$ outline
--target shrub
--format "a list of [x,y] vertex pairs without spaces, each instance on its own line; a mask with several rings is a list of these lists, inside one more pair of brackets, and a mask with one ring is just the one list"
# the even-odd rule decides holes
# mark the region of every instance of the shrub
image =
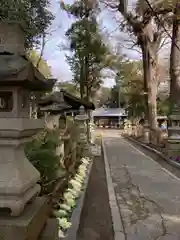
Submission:
[[42,194],[48,193],[51,191],[52,185],[51,183],[55,182],[55,181],[59,176],[58,177],[60,166],[60,160],[59,156],[56,155],[56,148],[58,144],[58,138],[59,136],[58,131],[54,130],[47,130],[43,132],[42,132],[36,136],[35,136],[33,140],[26,145],[25,152],[28,158],[31,162],[41,174],[41,178],[40,183],[42,187]]

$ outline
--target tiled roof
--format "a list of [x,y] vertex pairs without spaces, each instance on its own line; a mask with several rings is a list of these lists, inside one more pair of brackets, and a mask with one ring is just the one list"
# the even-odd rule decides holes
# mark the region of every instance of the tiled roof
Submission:
[[100,116],[104,117],[117,116],[127,116],[127,114],[124,109],[120,108],[98,108],[100,109],[95,109],[97,110],[93,111],[92,116],[97,116],[95,117],[99,116],[100,118]]

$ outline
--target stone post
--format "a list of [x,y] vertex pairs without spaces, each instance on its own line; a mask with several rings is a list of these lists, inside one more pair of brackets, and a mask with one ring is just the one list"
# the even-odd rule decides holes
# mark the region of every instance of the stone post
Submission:
[[124,122],[124,134],[126,134],[127,136],[128,132],[128,121],[126,119]]
[[132,136],[135,137],[137,136],[136,125],[134,121],[132,123]]
[[87,131],[86,122],[88,118],[88,117],[85,113],[84,105],[80,107],[79,116],[78,114],[75,118],[75,121],[77,125],[79,138],[78,141],[79,145],[83,147],[84,151],[83,155],[87,155],[85,154],[89,153],[89,147],[87,141]]
[[65,155],[64,146],[64,135],[67,129],[66,123],[66,119],[65,116],[60,115],[59,117],[59,121],[57,131],[59,132],[59,136],[58,145],[56,149],[56,155],[60,157],[60,163],[64,168],[64,159]]
[[177,158],[180,156],[180,106],[178,105],[177,105],[173,107],[172,114],[171,114],[168,119],[168,137],[166,145],[166,149],[168,157],[176,159]]
[[148,138],[150,138],[149,133],[149,125],[147,120],[145,120],[145,122],[143,132],[143,142],[147,144],[149,144],[150,139]]
[[90,124],[90,128],[91,142],[90,140],[91,144],[95,144],[95,125],[91,120]]
[[131,121],[129,121],[128,126],[128,135],[131,136],[132,136],[133,131],[132,126],[132,125]]

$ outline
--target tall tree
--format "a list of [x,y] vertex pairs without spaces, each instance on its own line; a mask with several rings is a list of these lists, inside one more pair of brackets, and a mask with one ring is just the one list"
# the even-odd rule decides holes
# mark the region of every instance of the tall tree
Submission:
[[80,87],[80,91],[81,99],[85,97],[89,100],[93,95],[96,90],[100,87],[101,81],[101,71],[104,67],[103,62],[103,58],[106,53],[107,49],[104,43],[103,43],[99,27],[96,20],[97,12],[97,5],[96,1],[93,2],[88,0],[84,1],[76,1],[71,5],[63,5],[64,9],[76,18],[76,21],[71,26],[66,33],[68,39],[70,44],[70,49],[71,53],[67,58],[68,63],[69,63],[74,76],[73,77],[74,82],[78,83]]
[[117,72],[116,79],[116,84],[114,88],[117,92],[116,96],[117,98],[116,103],[117,101],[119,107],[126,107],[128,110],[130,118],[131,117],[137,117],[141,116],[145,109],[145,105],[143,93],[143,75],[142,62],[140,61],[133,61],[123,60],[119,66],[119,71]]
[[[178,101],[179,105],[180,83],[180,2],[179,0],[161,1],[153,1],[153,5],[152,3],[151,5],[149,0],[146,0],[150,9],[151,13],[158,21],[166,35],[171,39],[170,65],[170,95],[169,99],[171,109]],[[172,34],[169,34],[169,27],[172,28]]]
[[170,104],[172,108],[176,103],[180,104],[179,98],[180,94],[180,2],[179,0],[175,0],[177,1],[172,2],[173,16],[173,23],[172,34],[171,45],[170,64],[170,79],[171,77],[170,86]]
[[142,53],[143,65],[144,93],[146,112],[145,117],[149,120],[149,124],[151,129],[156,129],[157,125],[156,117],[157,115],[157,104],[156,100],[157,92],[157,73],[158,53],[164,31],[163,30],[162,25],[156,18],[152,12],[149,6],[145,0],[140,0],[136,1],[136,8],[131,13],[128,9],[128,0],[119,0],[113,1],[106,1],[106,4],[112,8],[113,8],[120,12],[123,17],[125,21],[122,25],[124,30],[131,34],[133,34],[136,38],[136,43],[140,48]]

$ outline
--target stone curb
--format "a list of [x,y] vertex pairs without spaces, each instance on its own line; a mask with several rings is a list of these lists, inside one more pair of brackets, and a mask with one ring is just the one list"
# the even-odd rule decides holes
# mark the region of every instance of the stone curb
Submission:
[[113,184],[112,180],[111,173],[108,161],[106,150],[103,137],[102,138],[102,145],[104,158],[105,166],[106,177],[108,190],[109,200],[109,202],[111,213],[113,228],[114,236],[114,240],[125,240],[125,236],[123,232],[124,226],[123,228],[123,223],[121,215],[121,213],[118,206],[117,201]]
[[171,160],[167,157],[161,152],[149,146],[148,146],[145,144],[131,137],[126,136],[122,136],[124,139],[135,143],[136,144],[137,144],[146,149],[158,155],[166,161],[173,166],[178,167],[176,168],[180,168],[180,164],[176,162]]
[[87,174],[84,183],[84,190],[80,197],[77,201],[77,205],[72,214],[70,221],[72,224],[72,226],[68,229],[66,233],[66,237],[64,238],[60,238],[60,240],[76,240],[77,238],[77,234],[79,227],[80,222],[81,214],[84,204],[85,196],[87,189],[88,184],[91,171],[93,162],[93,160],[92,160],[88,167]]

